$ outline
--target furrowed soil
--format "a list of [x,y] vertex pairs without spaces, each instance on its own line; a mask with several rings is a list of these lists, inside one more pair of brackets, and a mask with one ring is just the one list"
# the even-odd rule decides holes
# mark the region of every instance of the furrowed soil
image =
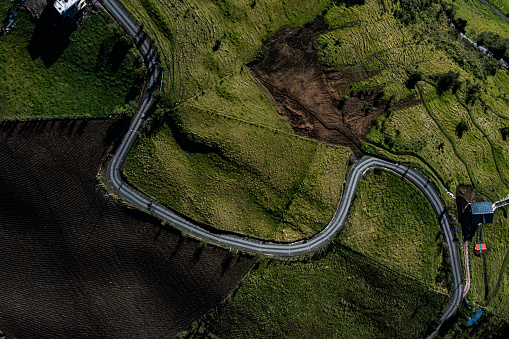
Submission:
[[203,244],[192,239],[184,238],[170,227],[161,225],[160,221],[146,214],[125,206],[107,195],[104,189],[96,186],[98,169],[103,164],[114,142],[124,134],[128,121],[104,120],[63,120],[20,122],[4,122],[0,124],[0,187],[0,241],[2,245],[0,253],[0,322],[2,332],[9,337],[26,338],[142,338],[172,337],[229,295],[252,267],[255,259],[242,256],[232,257],[228,251]]
[[434,329],[448,301],[449,296],[431,291],[427,286],[420,284],[389,269],[385,266],[339,244],[331,245],[324,251],[316,252],[313,257],[303,258],[293,261],[273,261],[267,260],[260,262],[258,269],[252,271],[232,297],[217,307],[187,331],[180,334],[181,338],[388,338],[423,338]]
[[[377,74],[375,71],[368,71],[363,67],[339,69],[325,64],[319,60],[316,39],[329,30],[329,25],[323,17],[318,16],[315,20],[299,28],[286,28],[280,31],[264,45],[264,52],[261,58],[250,65],[251,73],[268,95],[296,134],[324,143],[349,147],[359,156],[363,155],[358,145],[366,136],[371,122],[374,118],[383,113],[388,103],[381,88],[376,88],[369,91],[352,91],[351,84],[368,79]],[[393,105],[393,111],[418,104],[419,100],[411,96]]]

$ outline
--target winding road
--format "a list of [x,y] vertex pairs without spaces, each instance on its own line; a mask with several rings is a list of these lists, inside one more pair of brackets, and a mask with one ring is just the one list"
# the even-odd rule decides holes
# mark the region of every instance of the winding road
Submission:
[[[244,250],[250,252],[283,257],[301,255],[316,250],[330,242],[339,232],[347,219],[355,194],[359,180],[368,169],[379,167],[389,170],[408,180],[418,187],[431,204],[437,216],[447,244],[448,244],[454,282],[454,288],[451,300],[442,317],[443,322],[451,317],[457,310],[461,302],[463,289],[459,251],[459,246],[453,235],[453,228],[448,219],[446,210],[439,196],[429,181],[417,171],[392,161],[369,156],[364,156],[353,165],[347,177],[341,202],[333,218],[325,229],[311,239],[292,243],[278,243],[263,241],[241,236],[206,230],[147,197],[134,189],[122,180],[121,171],[122,164],[135,140],[148,110],[154,101],[152,92],[160,79],[157,57],[150,45],[149,40],[123,8],[114,0],[99,0],[103,6],[112,17],[118,21],[133,38],[145,61],[148,69],[147,84],[141,99],[141,103],[124,138],[109,163],[106,174],[106,179],[109,186],[119,197],[151,213],[193,236],[222,246]],[[438,332],[440,325],[430,337],[434,337]]]

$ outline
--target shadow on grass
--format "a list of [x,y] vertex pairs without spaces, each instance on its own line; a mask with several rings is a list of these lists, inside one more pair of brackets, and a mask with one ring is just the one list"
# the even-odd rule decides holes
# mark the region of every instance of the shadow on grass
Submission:
[[31,40],[28,45],[27,49],[33,61],[34,60],[40,57],[47,68],[54,64],[61,56],[70,43],[70,35],[76,28],[76,21],[64,20],[53,7],[51,3],[48,3],[36,24]]

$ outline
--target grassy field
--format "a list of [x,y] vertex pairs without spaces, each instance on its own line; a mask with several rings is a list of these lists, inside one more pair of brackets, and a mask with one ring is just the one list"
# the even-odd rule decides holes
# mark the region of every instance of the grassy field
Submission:
[[390,172],[381,170],[374,170],[367,173],[360,182],[356,198],[351,210],[348,220],[339,236],[339,240],[346,245],[376,260],[425,284],[438,288],[437,277],[442,260],[442,249],[440,228],[435,213],[427,200],[417,188],[400,177]]
[[[311,236],[323,228],[331,219],[339,203],[346,174],[350,153],[348,149],[323,145],[295,136],[290,133],[246,122],[228,116],[187,106],[181,110],[186,112],[186,120],[164,126],[155,136],[144,136],[129,155],[125,164],[125,172],[132,184],[176,210],[202,223],[220,229],[278,241],[292,241]],[[147,183],[146,177],[153,179]]]
[[169,106],[180,103],[201,92],[211,90],[224,78],[241,72],[243,65],[253,60],[262,46],[263,40],[285,26],[299,26],[312,19],[328,5],[328,0],[315,0],[311,1],[295,0],[282,2],[277,0],[243,0],[239,1],[227,0],[183,0],[171,2],[160,0],[122,0],[121,2],[136,20],[144,24],[144,29],[154,38],[165,69],[169,75],[166,79],[163,91]]
[[[509,37],[509,25],[504,20],[494,13],[490,8],[479,1],[459,0],[452,1],[452,0],[446,1],[453,4],[458,8],[457,12],[458,16],[467,20],[465,31],[467,35],[474,39],[476,38],[478,34],[484,31],[489,31],[497,33],[504,37]],[[496,7],[500,6],[499,11],[506,1],[509,4],[506,0],[495,0],[493,1],[488,1]],[[509,6],[507,6],[501,10],[504,14],[509,12]]]
[[295,136],[276,108],[249,73],[245,65],[256,58],[264,40],[282,27],[301,25],[312,19],[326,7],[327,1],[306,2],[298,0],[283,4],[278,1],[186,1],[170,3],[156,0],[126,1],[122,2],[155,40],[163,62],[166,80],[161,94],[167,121],[165,126],[144,135],[128,157],[125,167],[126,178],[135,186],[174,209],[202,223],[220,229],[278,241],[293,241],[314,235],[328,224],[336,209],[342,192],[350,151],[345,148],[326,146]]
[[[262,261],[258,269],[253,270],[229,301],[218,307],[208,316],[196,324],[195,329],[204,325],[201,330],[211,337],[210,332],[225,338],[333,338],[339,337],[354,338],[395,338],[423,337],[427,329],[440,315],[447,302],[447,296],[432,292],[428,288],[398,274],[362,255],[337,245],[331,252],[319,258],[297,261]],[[179,337],[187,338],[200,337],[184,331]]]
[[[30,22],[27,15],[21,14],[16,20],[16,26],[12,33],[0,37],[0,102],[0,117],[9,119],[33,116],[41,117],[86,116],[106,116],[128,112],[133,112],[132,106],[136,105],[136,98],[141,91],[145,73],[143,62],[136,49],[122,45],[120,31],[106,15],[93,15],[83,21],[81,25],[69,37],[69,44],[57,61],[48,66],[37,54],[34,60],[27,48],[34,36],[35,25]],[[5,0],[1,0],[2,11],[5,12],[12,3]]]

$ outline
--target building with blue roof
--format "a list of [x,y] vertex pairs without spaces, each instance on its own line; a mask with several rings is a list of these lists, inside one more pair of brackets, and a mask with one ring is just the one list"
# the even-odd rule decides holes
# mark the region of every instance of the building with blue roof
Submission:
[[466,225],[471,226],[488,223],[493,223],[493,206],[491,202],[481,202],[479,203],[472,203],[468,205],[465,211],[465,217]]
[[493,204],[490,202],[481,202],[479,203],[472,203],[468,204],[463,213],[463,219],[462,223],[464,227],[464,235],[466,241],[471,238],[475,232],[479,224],[493,223]]

